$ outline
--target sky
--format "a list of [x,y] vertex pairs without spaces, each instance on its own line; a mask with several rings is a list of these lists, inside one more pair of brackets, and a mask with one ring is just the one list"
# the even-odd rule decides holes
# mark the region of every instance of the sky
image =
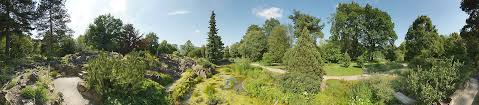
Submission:
[[184,44],[187,40],[191,40],[197,47],[207,43],[206,41],[211,11],[215,10],[218,32],[226,46],[239,41],[244,35],[248,26],[253,24],[262,25],[266,19],[275,18],[279,20],[283,24],[293,24],[291,20],[287,17],[292,14],[293,10],[298,10],[321,19],[321,24],[326,25],[322,31],[327,39],[330,35],[330,19],[335,12],[336,6],[340,3],[349,3],[353,1],[357,2],[363,6],[369,4],[386,12],[391,16],[395,25],[394,29],[399,38],[396,41],[396,45],[404,41],[404,37],[409,27],[416,18],[421,15],[429,16],[441,35],[448,35],[454,32],[459,32],[464,25],[468,14],[460,10],[460,0],[67,0],[66,5],[72,21],[67,25],[75,31],[74,36],[77,37],[85,32],[94,19],[100,15],[109,14],[121,19],[125,23],[132,23],[141,33],[156,32],[160,40],[165,40],[171,43],[180,45]]

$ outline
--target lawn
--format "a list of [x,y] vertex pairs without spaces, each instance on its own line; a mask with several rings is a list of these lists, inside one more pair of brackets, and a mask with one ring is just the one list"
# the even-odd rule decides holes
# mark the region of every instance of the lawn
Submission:
[[331,76],[346,76],[355,75],[359,75],[363,74],[363,72],[362,68],[359,68],[353,65],[356,65],[353,63],[350,67],[346,68],[341,66],[341,64],[325,64],[324,69],[326,73],[326,75]]

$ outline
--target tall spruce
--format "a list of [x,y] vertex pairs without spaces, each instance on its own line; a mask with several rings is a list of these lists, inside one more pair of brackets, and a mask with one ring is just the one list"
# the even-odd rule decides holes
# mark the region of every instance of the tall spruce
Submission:
[[62,46],[60,41],[71,36],[67,36],[73,31],[66,25],[69,21],[70,23],[70,18],[66,8],[65,5],[65,0],[40,0],[40,4],[38,8],[39,18],[36,24],[36,28],[37,30],[40,34],[39,35],[43,37],[42,42],[42,53],[48,56],[58,56],[61,54],[59,54],[62,49],[60,47]]
[[223,49],[224,49],[223,45],[224,45],[222,41],[221,42],[221,37],[218,35],[217,34],[218,28],[217,30],[216,25],[215,14],[213,10],[212,13],[210,17],[209,26],[208,38],[208,42],[206,48],[207,46],[207,57],[209,61],[216,64],[219,63],[220,59],[221,61],[223,57]]
[[310,35],[310,33],[307,28],[302,28],[302,32],[299,36],[298,40],[295,46],[291,49],[287,51],[284,57],[284,63],[288,72],[283,79],[284,79],[283,86],[293,92],[298,93],[305,93],[303,92],[312,93],[317,93],[320,89],[321,82],[325,73],[322,67],[322,62],[321,56],[315,45],[314,41]]

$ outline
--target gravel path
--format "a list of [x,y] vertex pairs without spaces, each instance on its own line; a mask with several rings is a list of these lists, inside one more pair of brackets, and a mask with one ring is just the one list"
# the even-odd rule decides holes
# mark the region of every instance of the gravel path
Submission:
[[64,101],[62,104],[65,105],[88,105],[89,101],[84,98],[83,97],[79,92],[77,88],[78,83],[81,81],[83,81],[78,77],[67,77],[65,78],[59,78],[54,80],[53,83],[56,90],[62,93]]
[[264,66],[257,63],[251,63],[252,66],[260,67],[272,72],[278,73],[282,74],[287,72],[284,70],[273,68]]

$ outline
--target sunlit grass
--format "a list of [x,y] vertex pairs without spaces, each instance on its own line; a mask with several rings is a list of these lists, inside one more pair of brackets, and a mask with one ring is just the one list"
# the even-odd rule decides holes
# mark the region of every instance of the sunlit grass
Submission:
[[350,67],[346,68],[341,66],[341,64],[325,64],[323,68],[326,73],[326,75],[331,76],[346,76],[355,75],[359,75],[363,74],[363,72],[362,68],[359,68],[355,66],[357,64],[353,63]]

